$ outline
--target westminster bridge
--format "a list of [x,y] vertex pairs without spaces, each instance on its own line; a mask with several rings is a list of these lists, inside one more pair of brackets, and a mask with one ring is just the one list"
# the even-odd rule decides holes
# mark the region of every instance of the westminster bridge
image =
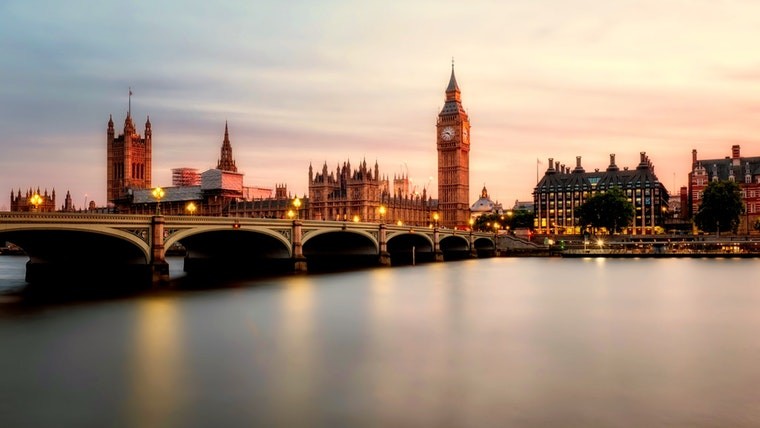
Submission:
[[385,265],[385,266],[492,256],[496,253],[494,234],[439,228],[431,228],[355,222],[267,219],[262,218],[104,214],[74,213],[34,213],[0,212],[0,243],[7,241],[19,246],[29,257],[26,267],[26,281],[30,283],[53,281],[57,282],[104,281],[122,280],[159,286],[169,281],[169,269],[166,260],[167,250],[179,245],[185,249],[184,269],[186,273],[212,277],[231,274],[255,274],[259,272],[301,272],[362,266]]

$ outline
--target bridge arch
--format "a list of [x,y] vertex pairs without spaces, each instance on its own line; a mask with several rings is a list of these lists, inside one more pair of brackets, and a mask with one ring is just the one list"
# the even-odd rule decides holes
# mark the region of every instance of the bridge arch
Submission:
[[390,255],[391,265],[398,265],[411,264],[419,262],[430,262],[435,260],[434,246],[434,242],[432,237],[425,233],[416,233],[412,231],[406,232],[397,232],[388,237],[387,242],[387,250]]
[[350,229],[313,229],[306,232],[302,239],[303,254],[307,261],[309,271],[335,270],[346,266],[363,267],[376,266],[379,262],[379,243],[376,236],[364,230]]
[[165,250],[176,243],[181,243],[186,250],[183,269],[187,274],[191,274],[197,279],[222,279],[230,277],[247,277],[292,270],[292,247],[286,237],[277,232],[254,226],[232,228],[228,226],[215,225],[207,227],[196,227],[175,232],[168,237],[165,243]]

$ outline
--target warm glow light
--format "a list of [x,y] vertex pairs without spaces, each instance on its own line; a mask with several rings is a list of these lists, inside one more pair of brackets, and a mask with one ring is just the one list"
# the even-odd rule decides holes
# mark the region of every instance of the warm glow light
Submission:
[[159,201],[164,197],[165,193],[164,189],[160,188],[162,187],[157,187],[152,190],[152,194],[155,199]]
[[297,197],[296,197],[293,202],[293,206],[297,209],[300,209],[302,203],[300,199]]
[[29,201],[33,206],[34,204],[35,209],[35,211],[38,207],[43,201],[42,197],[39,194],[35,193],[30,197]]
[[288,218],[292,219],[293,217],[294,219],[295,214],[296,213],[292,210],[289,210],[287,213]]
[[191,215],[193,215],[197,209],[197,207],[193,202],[189,202],[186,206],[185,208],[187,212]]
[[354,215],[353,218],[353,222],[359,222],[360,218],[358,215]]
[[165,193],[164,189],[160,187],[156,187],[151,192],[153,196],[157,201],[156,211],[156,215],[160,215],[160,202],[163,197],[164,197]]
[[402,226],[403,224],[402,220],[398,220],[397,222],[397,226]]
[[597,242],[598,245],[601,250],[603,247],[604,241],[601,239],[600,238]]
[[437,222],[439,219],[439,215],[437,212],[433,214],[433,219]]
[[386,210],[385,206],[381,205],[379,208],[379,213],[381,217],[386,214]]

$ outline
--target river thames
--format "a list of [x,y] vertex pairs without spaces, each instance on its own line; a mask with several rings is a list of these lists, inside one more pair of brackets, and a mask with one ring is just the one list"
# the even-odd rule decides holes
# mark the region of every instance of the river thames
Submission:
[[[147,292],[139,295],[66,302],[30,302],[9,293],[23,283],[25,257],[2,256],[0,264],[0,342],[0,426],[13,427],[495,427],[760,427],[760,261],[756,259],[625,259],[495,258],[346,272],[246,280],[212,288]],[[172,274],[178,274],[178,260],[172,261]]]

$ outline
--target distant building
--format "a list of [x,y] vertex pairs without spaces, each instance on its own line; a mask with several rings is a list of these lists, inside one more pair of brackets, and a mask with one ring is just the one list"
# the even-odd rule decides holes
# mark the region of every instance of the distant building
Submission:
[[352,169],[350,161],[346,161],[333,172],[328,171],[327,162],[323,164],[322,171],[315,173],[311,165],[309,167],[309,208],[305,210],[304,218],[319,220],[351,221],[355,219],[360,221],[398,223],[422,226],[428,226],[434,222],[433,216],[438,203],[427,196],[427,189],[423,189],[422,194],[408,194],[409,182],[406,176],[393,176],[394,189],[392,193],[387,177],[381,178],[377,161],[372,169],[368,167],[366,161],[361,162],[357,169]]
[[483,215],[495,214],[500,215],[504,213],[502,206],[500,203],[492,201],[489,196],[485,184],[482,190],[480,198],[470,207],[470,217],[474,220]]
[[[153,193],[154,188],[129,188],[123,198],[115,200],[116,210],[123,213],[150,214],[157,213],[159,206],[162,214],[171,215],[203,215],[210,216],[247,215],[253,216],[260,211],[254,204],[246,204],[250,201],[271,197],[271,190],[259,187],[248,187],[244,185],[244,174],[238,172],[232,153],[228,124],[226,122],[220,157],[216,168],[197,174],[190,168],[178,168],[173,170],[173,186],[162,188],[163,194],[159,199]],[[285,218],[286,210],[279,209],[275,215],[279,218]]]
[[533,212],[534,210],[534,201],[523,201],[515,200],[515,202],[512,208],[512,210],[517,211],[522,211]]
[[193,168],[181,167],[183,168],[176,168],[172,169],[172,186],[181,187],[191,186],[195,186],[200,185],[201,179],[200,174],[197,169]]
[[135,126],[132,120],[130,108],[125,119],[123,133],[116,136],[112,115],[108,118],[107,134],[107,203],[115,205],[123,205],[128,202],[131,192],[141,189],[147,189],[151,188],[152,172],[152,131],[149,116],[145,124],[144,137],[137,133]]
[[586,172],[581,163],[581,157],[577,156],[575,168],[566,167],[550,157],[548,168],[534,190],[535,219],[534,223],[536,234],[561,234],[576,235],[582,232],[577,222],[576,209],[592,196],[612,188],[620,188],[634,206],[635,213],[632,225],[622,232],[629,234],[655,234],[657,227],[663,227],[668,210],[669,196],[664,186],[658,179],[654,172],[654,167],[645,153],[641,151],[639,165],[632,171],[626,167],[621,171],[615,163],[615,155],[611,153],[609,166],[603,171]]
[[711,181],[732,181],[737,183],[740,187],[745,210],[744,214],[740,216],[739,233],[748,234],[757,234],[753,227],[755,221],[760,220],[760,156],[748,157],[741,157],[740,145],[733,145],[730,157],[719,159],[697,159],[697,150],[692,150],[692,168],[689,174],[688,205],[689,218],[693,218],[699,208],[703,191]]
[[31,188],[22,194],[19,188],[15,194],[11,190],[10,199],[10,211],[15,212],[52,212],[56,211],[56,196],[54,188],[50,194],[47,189],[41,192],[39,186],[36,191],[32,190]]

